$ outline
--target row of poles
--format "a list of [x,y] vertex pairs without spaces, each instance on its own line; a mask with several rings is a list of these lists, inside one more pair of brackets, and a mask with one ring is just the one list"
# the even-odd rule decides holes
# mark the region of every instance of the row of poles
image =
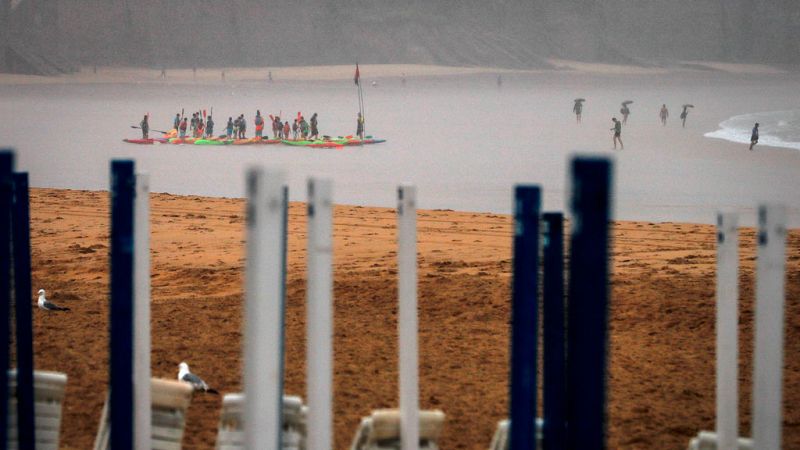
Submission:
[[[541,189],[537,186],[519,186],[515,189],[510,408],[512,450],[536,449],[537,362],[539,269],[539,250],[543,248],[544,380],[544,438],[548,448],[600,449],[605,447],[605,403],[608,291],[608,228],[610,220],[611,164],[606,159],[576,158],[572,163],[573,196],[568,294],[569,309],[564,302],[563,213],[541,214]],[[111,162],[110,331],[109,411],[111,448],[118,450],[144,450],[150,447],[150,339],[149,180],[147,174],[136,174],[133,160]],[[256,168],[247,173],[247,245],[244,348],[245,436],[247,449],[281,447],[288,197],[284,173]],[[333,312],[332,236],[333,226],[332,181],[312,178],[308,184],[308,226],[307,353],[308,449],[325,450],[332,448]],[[27,174],[13,174],[13,153],[0,151],[0,236],[6,236],[0,257],[0,302],[4,304],[0,332],[4,338],[0,386],[7,385],[11,260],[13,267],[17,327],[19,449],[34,449],[33,370],[28,193]],[[416,449],[419,441],[416,187],[404,184],[398,188],[398,266],[401,439],[403,450]],[[0,417],[7,417],[8,391],[0,388]],[[0,450],[6,447],[6,427],[0,426]]]

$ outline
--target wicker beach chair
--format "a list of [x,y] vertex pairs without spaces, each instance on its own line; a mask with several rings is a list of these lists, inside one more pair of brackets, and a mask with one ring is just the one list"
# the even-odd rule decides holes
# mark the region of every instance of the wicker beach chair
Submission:
[[[707,431],[701,431],[697,436],[690,441],[688,448],[690,450],[718,450],[718,441],[716,433]],[[754,447],[752,439],[746,438],[738,438],[738,450],[753,450]]]
[[[216,450],[243,450],[245,446],[244,423],[245,414],[244,393],[231,393],[224,396],[217,437]],[[282,450],[306,450],[306,420],[307,408],[303,405],[301,397],[296,396],[283,396],[283,417]]]
[[[400,412],[394,409],[374,410],[371,415],[362,419],[351,446],[351,450],[399,450],[401,445],[400,438]],[[445,414],[439,410],[428,410],[419,412],[419,450],[439,450],[437,443],[445,420]]]
[[[38,450],[59,450],[60,428],[62,413],[62,407],[68,375],[58,372],[40,371],[34,371],[35,444]],[[17,375],[16,370],[10,370],[8,382],[9,392],[7,430],[8,442],[7,449],[14,450],[19,448],[18,435],[17,398]]]
[[[180,450],[184,432],[186,411],[191,401],[193,390],[192,386],[188,383],[172,380],[153,378],[151,382],[152,422],[152,432],[151,441],[153,450]],[[110,430],[108,404],[107,398],[102,413],[100,425],[94,444],[94,450],[110,450]]]

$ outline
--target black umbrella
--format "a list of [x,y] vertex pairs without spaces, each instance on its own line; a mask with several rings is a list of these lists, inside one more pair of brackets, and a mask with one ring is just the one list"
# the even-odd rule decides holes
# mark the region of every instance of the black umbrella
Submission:
[[685,104],[684,103],[683,108],[692,108],[695,106],[691,104]]
[[576,102],[582,102],[586,101],[586,100],[582,98],[579,98],[574,100]]
[[635,103],[634,102],[630,100],[625,100],[627,101],[622,102],[622,105],[625,106],[629,104]]

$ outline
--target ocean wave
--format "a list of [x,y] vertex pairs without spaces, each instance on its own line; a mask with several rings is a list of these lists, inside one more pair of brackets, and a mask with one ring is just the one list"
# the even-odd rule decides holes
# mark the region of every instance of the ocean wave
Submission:
[[725,140],[738,143],[749,144],[752,128],[756,122],[760,124],[759,129],[759,144],[769,146],[795,149],[800,150],[800,110],[792,110],[788,111],[776,111],[753,113],[734,116],[719,124],[720,129],[704,134],[705,137]]

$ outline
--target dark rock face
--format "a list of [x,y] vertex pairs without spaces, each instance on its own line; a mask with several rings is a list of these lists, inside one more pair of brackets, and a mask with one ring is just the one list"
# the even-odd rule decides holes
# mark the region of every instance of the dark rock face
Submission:
[[528,68],[545,66],[544,58],[550,57],[608,62],[639,63],[700,59],[746,62],[800,63],[800,3],[796,0],[363,0],[24,0],[14,4],[9,16],[8,36],[1,39],[85,64],[115,64],[153,67],[247,65],[289,65],[354,63],[424,63]]

